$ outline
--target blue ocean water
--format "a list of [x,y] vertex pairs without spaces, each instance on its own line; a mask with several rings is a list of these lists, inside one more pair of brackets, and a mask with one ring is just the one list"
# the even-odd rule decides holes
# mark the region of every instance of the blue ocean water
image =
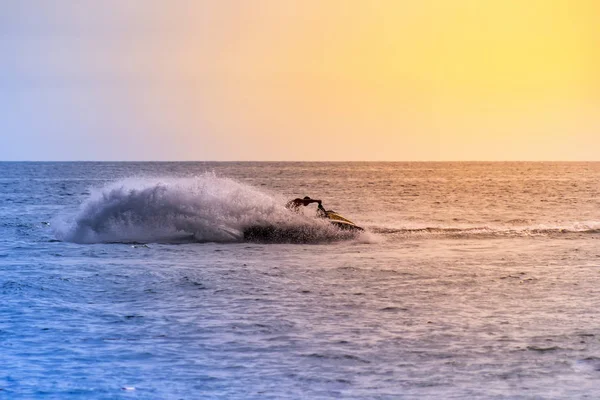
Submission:
[[[44,398],[234,399],[327,398],[369,399],[456,398],[594,398],[600,396],[600,294],[598,282],[600,275],[600,163],[0,163],[0,397],[15,399]],[[314,217],[314,205],[299,215],[288,212],[283,205],[291,198],[307,195],[322,199],[323,203],[367,229],[365,233],[347,234]],[[270,224],[303,233],[278,242],[244,240],[244,229],[257,224]]]

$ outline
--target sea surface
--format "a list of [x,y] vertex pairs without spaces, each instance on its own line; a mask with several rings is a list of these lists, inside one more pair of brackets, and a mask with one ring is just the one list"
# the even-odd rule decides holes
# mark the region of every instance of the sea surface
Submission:
[[[23,163],[0,163],[0,399],[600,399],[600,163]],[[315,204],[296,215],[284,208],[286,200],[309,195],[366,229],[364,233],[341,232],[325,221],[315,218]],[[255,225],[281,227],[300,234],[274,240],[245,241],[244,230]]]

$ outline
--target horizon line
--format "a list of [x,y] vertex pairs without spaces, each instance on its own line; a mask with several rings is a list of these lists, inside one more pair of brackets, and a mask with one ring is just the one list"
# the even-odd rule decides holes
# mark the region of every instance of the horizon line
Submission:
[[600,162],[600,160],[0,160],[0,163],[581,163]]

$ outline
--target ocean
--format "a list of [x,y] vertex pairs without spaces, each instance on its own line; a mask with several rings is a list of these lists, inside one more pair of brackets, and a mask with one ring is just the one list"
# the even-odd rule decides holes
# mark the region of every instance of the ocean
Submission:
[[[240,162],[138,163],[7,163],[0,163],[0,398],[21,399],[567,399],[600,398],[600,163],[244,163]],[[306,196],[321,199],[324,205],[365,228],[365,232],[345,232],[316,217],[314,203],[295,215],[283,206],[289,199]],[[244,240],[244,230],[254,225],[280,227],[299,234],[262,240]]]

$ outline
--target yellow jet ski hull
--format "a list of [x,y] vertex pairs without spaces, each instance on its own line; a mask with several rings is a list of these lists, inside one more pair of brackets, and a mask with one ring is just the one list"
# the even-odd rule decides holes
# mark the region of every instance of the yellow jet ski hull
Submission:
[[331,210],[325,211],[324,218],[328,219],[330,223],[343,230],[354,230],[363,231],[364,229],[358,226],[353,222],[345,218],[339,214]]

